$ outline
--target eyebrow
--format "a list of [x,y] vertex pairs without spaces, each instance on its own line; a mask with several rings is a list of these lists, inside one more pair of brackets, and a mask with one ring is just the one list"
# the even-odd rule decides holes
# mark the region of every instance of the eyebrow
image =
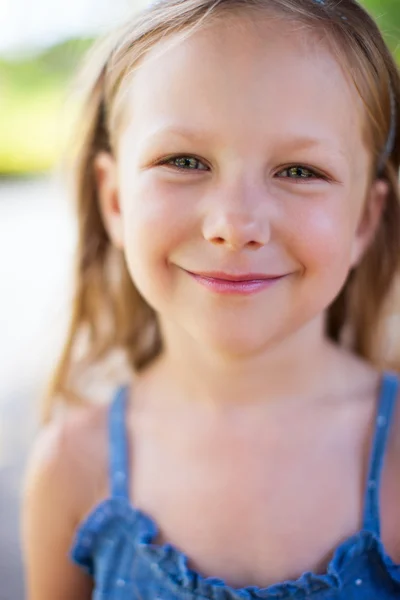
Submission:
[[[288,135],[281,138],[281,142],[290,147],[292,151],[299,151],[315,149],[324,149],[347,160],[349,158],[340,145],[332,144],[332,140],[322,137],[320,138],[305,134],[296,134],[292,136],[288,132]],[[220,139],[218,136],[210,133],[205,130],[198,130],[172,125],[157,128],[145,137],[146,143],[156,142],[160,139],[170,136],[183,138],[188,141],[200,142],[211,141],[214,139]]]
[[171,125],[157,128],[150,133],[150,134],[146,136],[146,141],[154,142],[161,138],[168,136],[180,137],[188,140],[201,141],[210,140],[213,136],[210,135],[203,130],[197,130],[184,128]]
[[311,149],[317,147],[322,147],[322,146],[333,149],[345,157],[345,154],[341,148],[335,144],[333,145],[331,140],[327,138],[318,138],[310,136],[299,136],[295,136],[287,142],[295,148],[301,150],[306,150]]

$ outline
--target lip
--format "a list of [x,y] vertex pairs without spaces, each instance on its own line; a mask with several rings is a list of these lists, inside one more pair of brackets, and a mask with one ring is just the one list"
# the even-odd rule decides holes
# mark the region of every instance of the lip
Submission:
[[221,272],[194,273],[189,271],[185,271],[199,283],[211,291],[221,294],[249,295],[257,293],[270,287],[287,275],[269,275],[257,273],[236,274],[232,274]]

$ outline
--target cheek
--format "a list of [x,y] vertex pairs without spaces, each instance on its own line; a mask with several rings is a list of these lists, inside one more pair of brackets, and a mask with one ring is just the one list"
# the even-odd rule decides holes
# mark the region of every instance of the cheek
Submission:
[[292,234],[293,244],[293,250],[298,260],[303,266],[308,276],[312,276],[320,278],[329,278],[332,284],[339,281],[341,282],[348,272],[351,264],[351,253],[355,230],[352,215],[347,211],[343,209],[343,202],[338,202],[303,208],[297,215],[295,229]]
[[176,247],[182,244],[194,235],[196,218],[187,201],[184,202],[177,192],[166,187],[161,190],[158,185],[143,185],[124,187],[122,194],[124,244],[126,260],[133,279],[138,288],[145,296],[152,295],[156,289],[166,291],[171,284],[171,276],[168,264],[168,258]]

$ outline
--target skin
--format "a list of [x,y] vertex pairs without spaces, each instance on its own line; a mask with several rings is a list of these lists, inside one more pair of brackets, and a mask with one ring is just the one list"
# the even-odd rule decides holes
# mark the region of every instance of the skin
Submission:
[[[272,373],[284,356],[297,364],[303,344],[320,347],[323,313],[338,293],[352,268],[357,264],[373,236],[382,210],[386,188],[381,181],[368,188],[370,159],[362,134],[364,116],[356,93],[327,49],[320,43],[317,49],[291,26],[274,31],[274,24],[257,25],[248,18],[248,27],[217,24],[200,32],[178,46],[153,49],[136,74],[126,102],[126,125],[117,142],[117,162],[109,154],[98,157],[97,166],[104,219],[114,243],[124,251],[134,283],[151,306],[158,312],[170,355],[187,354],[190,362],[199,354],[212,356],[212,362],[237,365],[250,357]],[[247,298],[221,297],[200,288],[184,271],[260,272],[287,276],[266,292]],[[305,180],[283,178],[286,167],[301,164],[324,175]],[[196,169],[185,170],[159,163],[172,155],[197,157]]]
[[[373,239],[388,191],[383,181],[370,182],[370,154],[364,140],[364,117],[357,94],[321,38],[289,25],[241,14],[212,23],[181,43],[160,43],[140,64],[125,99],[124,128],[119,132],[114,156],[103,152],[95,161],[101,210],[111,240],[124,253],[134,284],[158,314],[166,350],[137,378],[127,423],[132,443],[132,502],[158,522],[160,543],[167,540],[188,554],[192,566],[207,575],[221,577],[232,586],[266,585],[298,577],[305,571],[323,572],[336,546],[361,528],[365,483],[380,377],[371,367],[329,342],[324,335],[325,312]],[[69,445],[54,456],[54,442],[43,440],[29,480],[33,507],[26,511],[26,540],[32,549],[50,509],[41,490],[51,482],[66,493],[52,490],[70,518],[60,536],[66,541],[78,523],[107,493],[105,415],[80,413],[60,428]],[[258,294],[238,297],[217,295],[199,284],[186,271],[252,272],[285,275],[280,281]],[[393,439],[388,452],[382,491],[383,541],[394,558],[400,560],[400,524],[398,472],[400,457],[399,443]],[[31,576],[32,600],[53,598],[61,577],[51,586],[45,576]],[[76,571],[69,572],[65,597],[88,598],[87,584]],[[62,476],[68,472],[81,482],[79,499],[74,501]],[[295,166],[308,178],[288,178],[288,168]],[[56,553],[55,532],[48,540],[49,553]],[[173,158],[191,156],[184,169]],[[41,465],[51,463],[51,477]]]

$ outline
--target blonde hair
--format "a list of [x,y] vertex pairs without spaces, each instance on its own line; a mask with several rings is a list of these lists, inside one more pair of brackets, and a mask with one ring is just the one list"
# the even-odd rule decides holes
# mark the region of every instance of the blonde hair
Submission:
[[161,0],[138,15],[93,51],[85,76],[88,86],[80,123],[75,166],[76,204],[79,231],[76,266],[76,288],[69,331],[64,350],[53,377],[44,407],[44,420],[50,418],[56,397],[69,401],[78,398],[74,373],[97,363],[117,350],[122,352],[133,372],[140,370],[160,353],[161,343],[155,314],[136,290],[127,270],[123,254],[112,246],[103,224],[99,208],[93,164],[95,156],[102,150],[111,151],[119,113],[118,106],[122,92],[140,59],[160,41],[176,35],[185,36],[224,11],[262,10],[324,32],[342,65],[351,76],[365,107],[367,130],[372,155],[377,170],[391,128],[395,138],[379,176],[388,182],[390,190],[385,211],[375,238],[361,263],[350,275],[343,289],[328,310],[327,333],[334,341],[340,341],[344,330],[351,330],[351,348],[358,355],[383,368],[400,366],[396,351],[388,353],[388,319],[396,303],[396,284],[400,270],[400,200],[398,186],[400,155],[399,120],[394,118],[400,103],[400,81],[397,67],[374,21],[355,0],[342,0],[339,8],[333,0]]

